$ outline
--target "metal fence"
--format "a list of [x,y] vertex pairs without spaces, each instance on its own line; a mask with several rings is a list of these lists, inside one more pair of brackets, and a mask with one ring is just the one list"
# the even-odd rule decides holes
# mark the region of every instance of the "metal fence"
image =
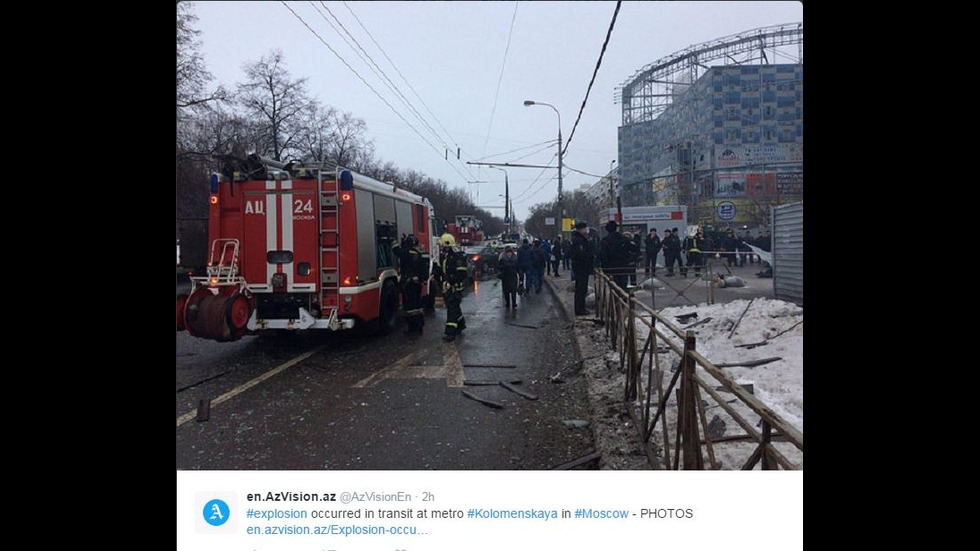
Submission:
[[[725,447],[725,457],[738,457],[741,469],[798,469],[802,464],[803,434],[730,377],[720,366],[713,363],[698,352],[696,334],[692,329],[683,330],[616,284],[598,269],[595,275],[596,313],[603,322],[609,342],[619,353],[619,368],[625,375],[624,402],[636,428],[651,466],[656,469],[697,470],[722,468],[717,453]],[[719,408],[743,430],[742,434],[712,437],[707,418],[707,410]],[[799,458],[794,462],[787,457],[787,452]],[[734,396],[727,399],[722,393]]]
[[795,203],[773,207],[772,221],[773,251],[773,275],[774,295],[779,299],[803,305],[803,201]]

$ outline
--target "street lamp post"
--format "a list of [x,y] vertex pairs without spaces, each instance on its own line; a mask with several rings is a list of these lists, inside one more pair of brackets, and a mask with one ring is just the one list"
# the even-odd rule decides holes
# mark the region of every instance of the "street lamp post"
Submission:
[[524,100],[524,106],[542,105],[547,106],[554,110],[558,116],[558,206],[558,220],[557,220],[559,235],[563,232],[563,206],[562,183],[563,156],[562,151],[562,138],[560,112],[554,106],[547,103],[528,100]]
[[505,222],[507,230],[507,235],[510,235],[511,221],[509,209],[510,208],[509,195],[509,176],[506,170],[498,167],[490,166],[490,168],[502,171],[505,173],[505,204],[504,208],[505,212]]

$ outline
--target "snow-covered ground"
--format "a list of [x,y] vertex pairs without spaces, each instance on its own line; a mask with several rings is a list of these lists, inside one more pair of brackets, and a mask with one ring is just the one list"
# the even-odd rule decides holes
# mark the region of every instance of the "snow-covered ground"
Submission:
[[[715,364],[740,362],[779,356],[779,361],[756,367],[731,367],[722,369],[739,384],[753,384],[755,396],[798,430],[803,431],[803,323],[777,337],[781,333],[803,320],[803,309],[794,304],[776,300],[756,299],[745,314],[733,336],[729,338],[729,332],[749,303],[746,299],[723,304],[677,307],[664,309],[661,314],[676,326],[682,328],[710,317],[710,321],[691,327],[697,333],[697,350]],[[726,469],[739,468],[754,448],[752,443],[725,443],[714,446],[716,455]],[[708,402],[706,416],[720,431],[715,436],[740,434],[744,432],[726,412],[702,391],[702,399]],[[733,395],[720,389],[720,383],[699,367],[699,376],[718,390],[722,397],[730,399],[730,404],[754,425],[760,418],[736,400]],[[661,363],[665,365],[664,384],[665,390],[671,376],[670,367],[678,364],[678,356],[672,352],[661,355]],[[777,449],[793,462],[802,465],[802,453],[790,444],[778,444]],[[647,325],[637,322],[637,347],[642,347],[648,332]],[[697,312],[697,317],[680,324],[676,317]],[[668,424],[674,422],[673,401],[667,407]],[[768,344],[750,349],[736,347],[742,344],[759,343],[764,341]],[[609,357],[619,357],[614,351]],[[663,333],[674,335],[664,328]],[[671,339],[680,344],[680,339]]]

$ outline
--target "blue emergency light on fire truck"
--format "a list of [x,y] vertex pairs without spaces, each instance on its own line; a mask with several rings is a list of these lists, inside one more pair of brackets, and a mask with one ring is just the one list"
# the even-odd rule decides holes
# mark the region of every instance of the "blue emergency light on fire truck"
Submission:
[[[338,166],[280,163],[254,154],[245,159],[228,157],[222,171],[211,176],[209,223],[210,250],[206,276],[192,278],[191,293],[177,297],[177,330],[185,329],[193,336],[221,341],[236,340],[249,333],[266,330],[345,329],[374,324],[382,334],[394,328],[399,305],[397,257],[391,247],[404,235],[415,234],[427,259],[428,279],[438,258],[438,236],[431,202],[420,196]],[[431,303],[433,285],[423,285],[423,303]]]

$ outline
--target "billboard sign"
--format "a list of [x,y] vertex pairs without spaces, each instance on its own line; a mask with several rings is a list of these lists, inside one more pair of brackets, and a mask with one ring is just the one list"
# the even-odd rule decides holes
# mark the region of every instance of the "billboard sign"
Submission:
[[791,196],[803,196],[803,171],[795,171],[793,172],[778,172],[775,176],[776,185],[780,195]]
[[746,174],[742,172],[718,172],[716,176],[714,195],[716,197],[744,197],[746,194]]
[[763,182],[763,174],[757,172],[755,173],[750,173],[746,175],[747,191],[746,195],[750,197],[770,197],[775,196],[775,187],[776,177],[775,173],[769,172],[765,173],[765,178]]

